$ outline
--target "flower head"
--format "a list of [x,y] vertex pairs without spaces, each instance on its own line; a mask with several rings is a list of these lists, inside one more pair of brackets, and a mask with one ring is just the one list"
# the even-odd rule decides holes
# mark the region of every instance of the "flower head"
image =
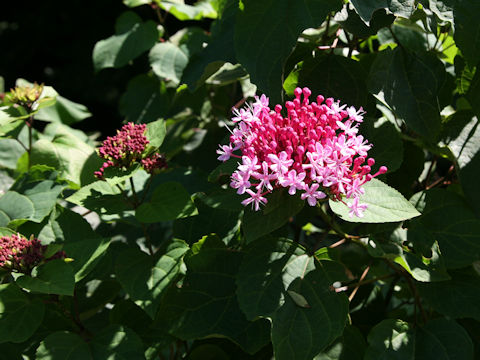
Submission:
[[155,153],[149,155],[145,154],[145,149],[149,142],[145,135],[146,129],[146,124],[136,124],[129,122],[120,129],[122,130],[117,130],[117,134],[104,140],[101,147],[98,150],[98,155],[102,158],[106,160],[100,169],[93,174],[98,178],[103,179],[105,168],[112,167],[127,168],[136,163],[140,163],[148,173],[153,173],[159,169],[166,167],[166,161],[163,155]]
[[[269,106],[269,99],[264,95],[256,96],[254,104],[247,104],[242,110],[235,109],[233,120],[236,126],[231,132],[230,144],[221,146],[217,152],[220,160],[224,161],[231,157],[241,158],[242,162],[233,174],[230,186],[236,189],[239,194],[248,193],[250,197],[241,202],[245,205],[251,204],[257,210],[267,202],[265,195],[280,188],[287,188],[291,196],[300,190],[302,199],[312,206],[316,205],[318,200],[328,197],[335,201],[352,198],[351,213],[361,217],[366,208],[366,204],[358,204],[358,197],[364,193],[362,186],[374,177],[387,171],[386,167],[381,167],[379,173],[369,174],[375,160],[366,157],[371,145],[363,136],[358,135],[359,125],[363,120],[364,110],[342,104],[338,100],[317,96],[316,101],[310,102],[311,91],[307,88],[298,88],[294,90],[295,100],[285,102],[285,109],[282,115],[282,105],[276,105],[272,110]],[[242,155],[236,155],[234,151],[240,151]]]
[[[26,273],[30,273],[31,269],[45,259],[45,252],[48,246],[42,245],[40,241],[32,236],[29,240],[19,235],[13,234],[10,236],[2,236],[0,239],[0,268],[6,270]],[[59,251],[47,260],[51,260],[55,258],[65,258],[65,254],[63,251]]]

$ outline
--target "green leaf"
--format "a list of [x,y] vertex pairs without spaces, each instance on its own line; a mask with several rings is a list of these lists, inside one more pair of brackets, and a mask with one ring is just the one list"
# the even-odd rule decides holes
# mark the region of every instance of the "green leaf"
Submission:
[[154,318],[162,295],[178,274],[183,261],[183,257],[189,248],[187,244],[182,241],[174,240],[167,248],[165,253],[154,263],[152,257],[141,251],[137,248],[126,248],[119,253],[115,265],[115,272],[118,279],[124,289],[135,303],[148,313],[149,317]]
[[369,86],[371,92],[383,94],[385,101],[393,110],[397,117],[405,121],[408,127],[432,142],[437,137],[441,126],[439,93],[446,79],[445,67],[437,57],[430,53],[411,53],[398,46],[394,51],[387,50],[379,53],[371,67]]
[[186,4],[180,3],[176,1],[163,1],[159,2],[159,6],[166,11],[174,16],[179,20],[183,21],[190,20],[201,20],[204,18],[211,18],[213,19],[217,17],[217,13],[210,3],[210,1],[202,0],[204,1],[198,1],[194,6]]
[[198,212],[188,193],[181,184],[173,182],[169,182],[158,185],[156,188],[150,200],[141,204],[136,210],[135,215],[139,221],[146,223],[151,223],[172,220],[187,217],[198,214]]
[[85,170],[93,172],[97,169],[97,163],[90,163],[90,156],[95,155],[94,148],[71,133],[66,126],[59,126],[55,123],[55,128],[58,132],[52,140],[41,139],[33,144],[31,152],[31,165],[40,164],[47,165],[54,168],[59,172],[59,176],[64,179],[70,181],[72,186],[80,186],[82,183],[82,174]]
[[375,326],[368,335],[368,340],[369,346],[366,351],[365,360],[367,360],[414,359],[415,346],[414,335],[410,329],[409,324],[401,320],[387,319]]
[[16,192],[12,191],[7,191],[0,199],[0,226],[6,226],[14,220],[27,220],[33,217],[35,212],[34,205],[31,200],[27,197]]
[[345,30],[360,38],[368,38],[368,37],[376,34],[379,29],[390,26],[395,21],[395,16],[387,13],[384,9],[374,11],[368,27],[356,12],[347,6],[343,10],[335,15],[335,20],[339,22]]
[[408,232],[408,237],[415,244],[418,238],[428,242],[438,241],[439,246],[447,268],[459,268],[469,265],[473,262],[480,259],[480,221],[471,210],[465,202],[463,198],[452,192],[442,189],[433,189],[421,194],[422,201],[426,203],[422,216],[411,221]]
[[75,281],[74,273],[72,267],[62,259],[56,259],[39,266],[34,277],[26,275],[19,277],[16,281],[19,286],[28,290],[41,293],[73,296]]
[[209,84],[217,85],[221,86],[233,83],[249,76],[240,64],[233,65],[229,63],[225,63],[221,68],[206,80],[206,83]]
[[156,43],[158,35],[157,29],[155,24],[152,20],[142,22],[140,17],[132,12],[125,12],[117,19],[116,28],[116,34],[104,40],[97,42],[93,51],[93,61],[95,70],[98,71],[104,68],[114,67],[117,68],[124,66],[152,47]]
[[[480,70],[475,72],[475,74],[471,80],[466,96],[472,108],[477,116],[480,116],[480,103],[479,105],[480,97]],[[463,72],[462,74],[462,78],[464,76]],[[465,84],[465,81],[463,81],[463,84]]]
[[149,142],[148,146],[150,147],[158,148],[162,144],[166,134],[166,128],[165,121],[163,120],[156,120],[158,121],[151,122],[147,124],[146,132],[145,136],[146,136]]
[[30,338],[40,325],[44,317],[45,305],[41,300],[27,296],[16,284],[0,284],[0,343],[9,342],[20,343]]
[[[479,216],[480,212],[480,194],[478,190],[478,179],[480,176],[480,128],[478,118],[474,116],[468,110],[455,113],[449,121],[449,123],[453,123],[453,128],[457,123],[463,127],[458,127],[459,132],[453,136],[453,139],[448,143],[448,147],[456,158],[459,170],[459,175],[461,183],[466,199]],[[478,112],[480,115],[480,107]]]
[[188,270],[182,288],[170,293],[165,300],[165,307],[162,312],[167,317],[172,327],[171,332],[174,336],[187,340],[210,336],[217,336],[227,337],[242,347],[248,353],[253,354],[269,342],[269,324],[267,320],[248,321],[240,310],[236,298],[235,276],[242,259],[242,253],[227,249],[216,237],[208,237],[197,254],[189,257],[186,261]]
[[87,344],[79,335],[66,331],[57,331],[47,336],[40,344],[36,352],[36,359],[41,360],[93,360],[90,350]]
[[[292,196],[287,193],[287,191],[280,191],[274,193],[267,198],[268,202],[263,211],[255,211],[246,209],[243,216],[242,226],[247,243],[251,242],[279,228],[288,222],[291,217],[296,215],[303,207],[305,202],[298,197],[300,196]],[[241,201],[242,197],[238,200]]]
[[341,337],[339,338],[323,352],[315,357],[314,360],[363,360],[366,347],[366,342],[361,333],[358,329],[352,326],[347,326],[344,331]]
[[170,105],[170,101],[164,81],[163,83],[155,76],[151,76],[143,74],[133,78],[127,85],[127,89],[120,99],[120,113],[125,116],[127,121],[137,123],[147,123],[166,117]]
[[50,169],[42,172],[45,180],[38,181],[32,173],[32,168],[29,173],[24,173],[13,185],[11,189],[27,197],[33,205],[34,211],[32,215],[28,219],[35,222],[41,222],[53,210],[62,191],[66,186],[65,182],[57,181],[57,172]]
[[296,45],[297,39],[303,30],[310,28],[316,28],[320,26],[330,12],[341,10],[342,2],[335,0],[320,0],[301,2],[290,0],[265,1],[243,0],[244,9],[239,12],[235,29],[234,45],[237,59],[250,74],[252,82],[257,85],[258,89],[270,97],[272,104],[280,103],[283,74],[283,68],[288,57]]
[[199,198],[195,198],[194,201],[199,213],[200,214],[182,219],[178,219],[174,222],[173,231],[175,237],[184,240],[189,244],[193,244],[204,236],[212,233],[216,234],[225,241],[228,241],[234,237],[238,231],[240,226],[240,221],[239,217],[242,213],[239,211],[226,210],[219,208],[215,208],[211,207],[205,203]]
[[147,4],[149,4],[153,1],[149,0],[123,0],[124,5],[125,5],[129,7],[135,7]]
[[[364,217],[359,218],[354,215],[350,218],[348,206],[340,202],[329,200],[329,204],[332,210],[344,220],[351,222],[376,223],[395,222],[406,220],[420,215],[420,213],[396,190],[377,179],[373,179],[362,186],[365,190],[365,194],[360,196],[359,203],[367,204],[368,206],[364,213]],[[347,203],[350,201],[345,199]]]
[[101,332],[97,333],[89,344],[93,358],[98,359],[135,360],[140,360],[145,359],[143,345],[142,341],[135,332],[127,328],[117,325],[112,324],[102,330]]
[[414,0],[351,0],[351,2],[357,12],[364,21],[369,24],[371,18],[373,13],[378,9],[386,8],[387,9],[396,16],[400,16],[402,17],[409,18],[416,8]]
[[150,51],[149,56],[149,60],[154,73],[161,78],[165,78],[166,81],[172,81],[176,84],[179,84],[184,69],[188,62],[188,54],[185,54],[180,48],[173,44],[168,42],[156,44]]
[[267,237],[254,242],[248,246],[237,276],[237,296],[240,307],[250,321],[258,317],[271,317],[274,312],[285,303],[285,297],[288,287],[294,279],[304,277],[306,273],[315,269],[314,258],[310,256],[302,249],[290,240],[281,238],[277,239]]
[[477,20],[476,16],[480,11],[480,3],[473,0],[467,1],[454,1],[454,12],[455,28],[454,37],[456,45],[460,49],[468,64],[473,67],[478,64],[480,56],[480,24]]
[[416,332],[415,341],[415,345],[416,349],[415,354],[415,359],[474,359],[474,351],[473,344],[468,334],[462,326],[458,325],[455,321],[442,318],[437,318],[428,322],[425,327],[419,327]]
[[342,56],[332,55],[326,56],[308,57],[304,62],[300,72],[298,82],[302,87],[306,86],[310,88],[314,96],[321,94],[326,98],[333,97],[340,100],[342,104],[352,105],[358,108],[367,106],[368,94],[366,83],[366,71],[359,62]]
[[380,124],[376,123],[374,124],[373,119],[367,118],[362,125],[360,131],[368,140],[373,146],[367,155],[375,159],[375,164],[373,168],[373,172],[377,171],[379,167],[383,165],[387,166],[389,172],[396,171],[401,166],[403,159],[403,144],[399,132],[391,122],[384,122]]
[[26,151],[20,144],[19,142],[13,139],[0,139],[0,167],[9,169],[14,170],[17,168],[17,163],[19,159]]
[[94,232],[90,225],[81,215],[67,209],[63,209],[48,222],[53,236],[53,240],[63,244],[63,249],[68,257],[75,260],[70,264],[74,271],[75,277],[75,281],[77,282],[84,278],[97,264],[104,255],[109,246],[110,242],[108,238],[102,238]]
[[330,289],[332,283],[329,275],[323,266],[319,266],[316,270],[310,271],[303,277],[297,277],[289,284],[289,290],[293,290],[303,296],[309,304],[308,308],[299,306],[290,296],[285,297],[285,303],[272,315],[272,342],[276,359],[311,359],[334,341],[343,332],[348,313],[348,299],[343,295],[337,294]]
[[211,32],[211,36],[207,46],[197,54],[193,55],[183,73],[182,82],[187,84],[191,90],[197,89],[226,62],[233,63],[237,62],[232,44],[234,40],[234,33],[236,20],[236,16],[238,12],[238,2],[234,0],[226,0],[221,17],[212,25]]
[[56,102],[53,106],[40,109],[36,115],[35,114],[35,119],[51,122],[57,122],[69,125],[79,122],[83,120],[92,116],[92,115],[88,110],[86,106],[76,103],[58,95],[56,98]]
[[421,297],[426,300],[431,307],[436,311],[447,316],[454,318],[462,318],[469,317],[480,321],[480,276],[470,268],[465,269],[448,271],[451,276],[451,280],[439,282],[425,283],[418,283],[417,287]]
[[125,198],[121,195],[121,191],[118,187],[111,185],[106,181],[99,180],[83,187],[65,200],[67,201],[82,206],[90,210],[95,211],[101,214],[112,214],[119,213],[130,208],[125,202]]

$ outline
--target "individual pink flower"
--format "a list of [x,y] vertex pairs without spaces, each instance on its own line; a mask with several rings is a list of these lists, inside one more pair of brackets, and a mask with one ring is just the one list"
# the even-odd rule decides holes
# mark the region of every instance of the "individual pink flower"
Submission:
[[317,203],[317,199],[322,199],[326,197],[326,194],[321,191],[318,191],[319,185],[318,183],[313,183],[310,187],[307,185],[305,185],[305,193],[301,194],[301,199],[303,200],[307,199],[308,204],[311,206],[315,206]]
[[231,156],[233,151],[231,144],[227,144],[229,145],[220,145],[220,149],[217,149],[216,152],[220,155],[217,159],[224,162],[230,159]]
[[249,173],[244,172],[236,170],[232,175],[231,178],[232,180],[230,184],[231,187],[237,189],[237,194],[243,194],[251,185],[250,181],[249,180],[250,176]]
[[301,172],[297,175],[296,169],[295,171],[294,169],[289,171],[286,175],[281,177],[279,180],[280,185],[284,187],[289,187],[288,193],[293,196],[296,192],[296,190],[302,190],[305,188],[305,184],[303,181],[305,178],[306,174],[305,172]]
[[260,204],[266,205],[264,204],[268,203],[266,198],[262,196],[261,190],[257,190],[257,192],[253,192],[252,190],[248,189],[246,191],[251,197],[246,199],[241,202],[241,204],[245,206],[251,203],[253,208],[257,211],[260,209]]
[[352,218],[355,213],[355,216],[360,217],[360,218],[364,216],[363,212],[367,209],[367,204],[359,204],[359,197],[354,197],[352,201],[352,202],[347,203],[347,206],[350,208],[349,215]]

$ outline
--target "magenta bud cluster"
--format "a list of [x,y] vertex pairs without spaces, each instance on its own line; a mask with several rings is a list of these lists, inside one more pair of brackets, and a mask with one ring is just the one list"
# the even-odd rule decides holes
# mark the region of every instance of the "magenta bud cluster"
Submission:
[[98,155],[102,158],[106,160],[100,169],[93,174],[98,178],[103,179],[105,168],[112,167],[127,168],[139,161],[147,172],[152,173],[162,168],[166,167],[166,162],[164,158],[161,154],[155,153],[149,156],[145,155],[145,149],[149,142],[145,135],[146,129],[146,124],[136,124],[129,122],[120,129],[122,130],[117,130],[117,134],[104,140],[101,147],[98,150]]
[[[29,273],[31,269],[45,259],[44,255],[47,248],[47,246],[42,244],[37,238],[26,239],[19,234],[13,234],[10,236],[2,236],[0,239],[0,268],[10,271]],[[51,260],[59,258],[65,258],[65,254],[63,251],[59,251],[47,260]]]
[[374,174],[370,173],[375,160],[367,155],[372,146],[358,131],[359,124],[363,122],[364,110],[341,104],[332,98],[325,99],[322,95],[316,96],[316,101],[310,102],[311,90],[307,88],[295,88],[295,100],[285,102],[285,109],[280,105],[276,105],[273,110],[269,106],[269,99],[264,95],[255,97],[255,102],[240,109],[234,109],[232,121],[237,125],[231,131],[230,144],[221,145],[217,152],[219,161],[226,161],[232,157],[239,158],[238,166],[232,175],[230,186],[237,190],[238,195],[247,193],[249,197],[242,201],[243,206],[250,204],[258,212],[260,205],[268,203],[266,195],[279,188],[287,188],[290,195],[301,193],[301,199],[306,200],[310,206],[315,206],[319,200],[329,198],[336,201],[352,200],[346,204],[350,209],[349,215],[362,217],[367,205],[359,202],[359,196],[364,193],[363,185],[375,177],[386,172],[387,168],[383,166]]

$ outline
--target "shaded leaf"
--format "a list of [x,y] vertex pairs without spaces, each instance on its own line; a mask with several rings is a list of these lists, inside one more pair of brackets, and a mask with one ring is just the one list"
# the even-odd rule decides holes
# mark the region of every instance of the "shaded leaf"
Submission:
[[366,348],[366,342],[361,333],[355,326],[347,326],[344,331],[341,337],[339,338],[323,352],[315,357],[314,360],[363,360],[364,355]]
[[362,19],[368,24],[375,10],[383,8],[387,9],[396,16],[402,16],[408,19],[415,9],[415,4],[414,0],[352,0],[351,2]]
[[39,266],[36,270],[36,275],[32,276],[25,275],[18,278],[16,281],[19,286],[34,292],[49,294],[66,295],[72,296],[74,288],[75,280],[73,268],[62,259],[56,259]]
[[114,67],[118,68],[123,66],[143,53],[152,47],[157,40],[158,34],[155,23],[151,21],[142,22],[140,17],[132,12],[125,12],[117,19],[116,28],[116,34],[104,40],[97,42],[93,51],[93,59],[95,70],[98,71],[104,68]]
[[49,334],[41,343],[36,352],[36,359],[43,360],[93,360],[90,350],[87,344],[79,335],[66,331],[60,331]]
[[387,360],[396,359],[400,360],[409,359],[414,359],[415,347],[415,343],[413,331],[410,328],[409,324],[401,320],[391,319],[387,319],[375,326],[370,332],[368,336],[368,341],[369,345],[366,351],[365,360]]
[[156,44],[150,51],[149,56],[149,60],[154,73],[161,78],[172,81],[177,84],[179,83],[184,69],[188,62],[188,54],[185,54],[180,48],[173,44],[168,42]]
[[117,325],[112,324],[102,330],[101,332],[97,333],[89,344],[93,359],[110,359],[112,358],[120,360],[138,360],[145,359],[143,345],[142,341],[135,332],[127,328]]
[[29,297],[13,283],[0,285],[0,343],[7,342],[22,342],[28,339],[35,332],[42,322],[45,310],[45,306],[41,300]]
[[454,10],[455,30],[454,35],[455,43],[461,51],[470,66],[474,66],[478,64],[480,56],[480,24],[477,20],[476,14],[480,13],[480,3],[473,0],[466,1],[454,1]]
[[[260,1],[250,0],[243,1],[244,7],[237,17],[234,40],[237,59],[249,73],[252,81],[258,88],[262,92],[270,97],[272,104],[280,103],[281,97],[283,68],[288,57],[295,46],[298,38],[302,31],[308,28],[316,28],[320,26],[330,12],[340,10],[342,5],[341,1],[333,0],[319,0],[300,2],[291,0],[269,1]],[[252,52],[256,56],[251,56]]]
[[149,223],[171,220],[187,217],[198,214],[198,212],[188,193],[181,184],[173,182],[169,182],[158,185],[155,189],[151,198],[149,201],[143,202],[136,210],[135,215],[140,222]]
[[164,292],[178,274],[183,261],[182,260],[186,252],[189,248],[187,244],[181,241],[174,240],[167,248],[165,253],[154,263],[152,257],[141,251],[137,248],[126,248],[118,254],[115,265],[115,272],[119,281],[132,300],[145,311],[150,317],[154,318],[160,302],[160,298]]
[[57,95],[55,104],[53,106],[40,109],[36,115],[35,114],[35,119],[52,122],[57,122],[69,125],[79,122],[83,120],[92,116],[92,115],[88,110],[86,106],[76,103],[65,98],[59,95]]

